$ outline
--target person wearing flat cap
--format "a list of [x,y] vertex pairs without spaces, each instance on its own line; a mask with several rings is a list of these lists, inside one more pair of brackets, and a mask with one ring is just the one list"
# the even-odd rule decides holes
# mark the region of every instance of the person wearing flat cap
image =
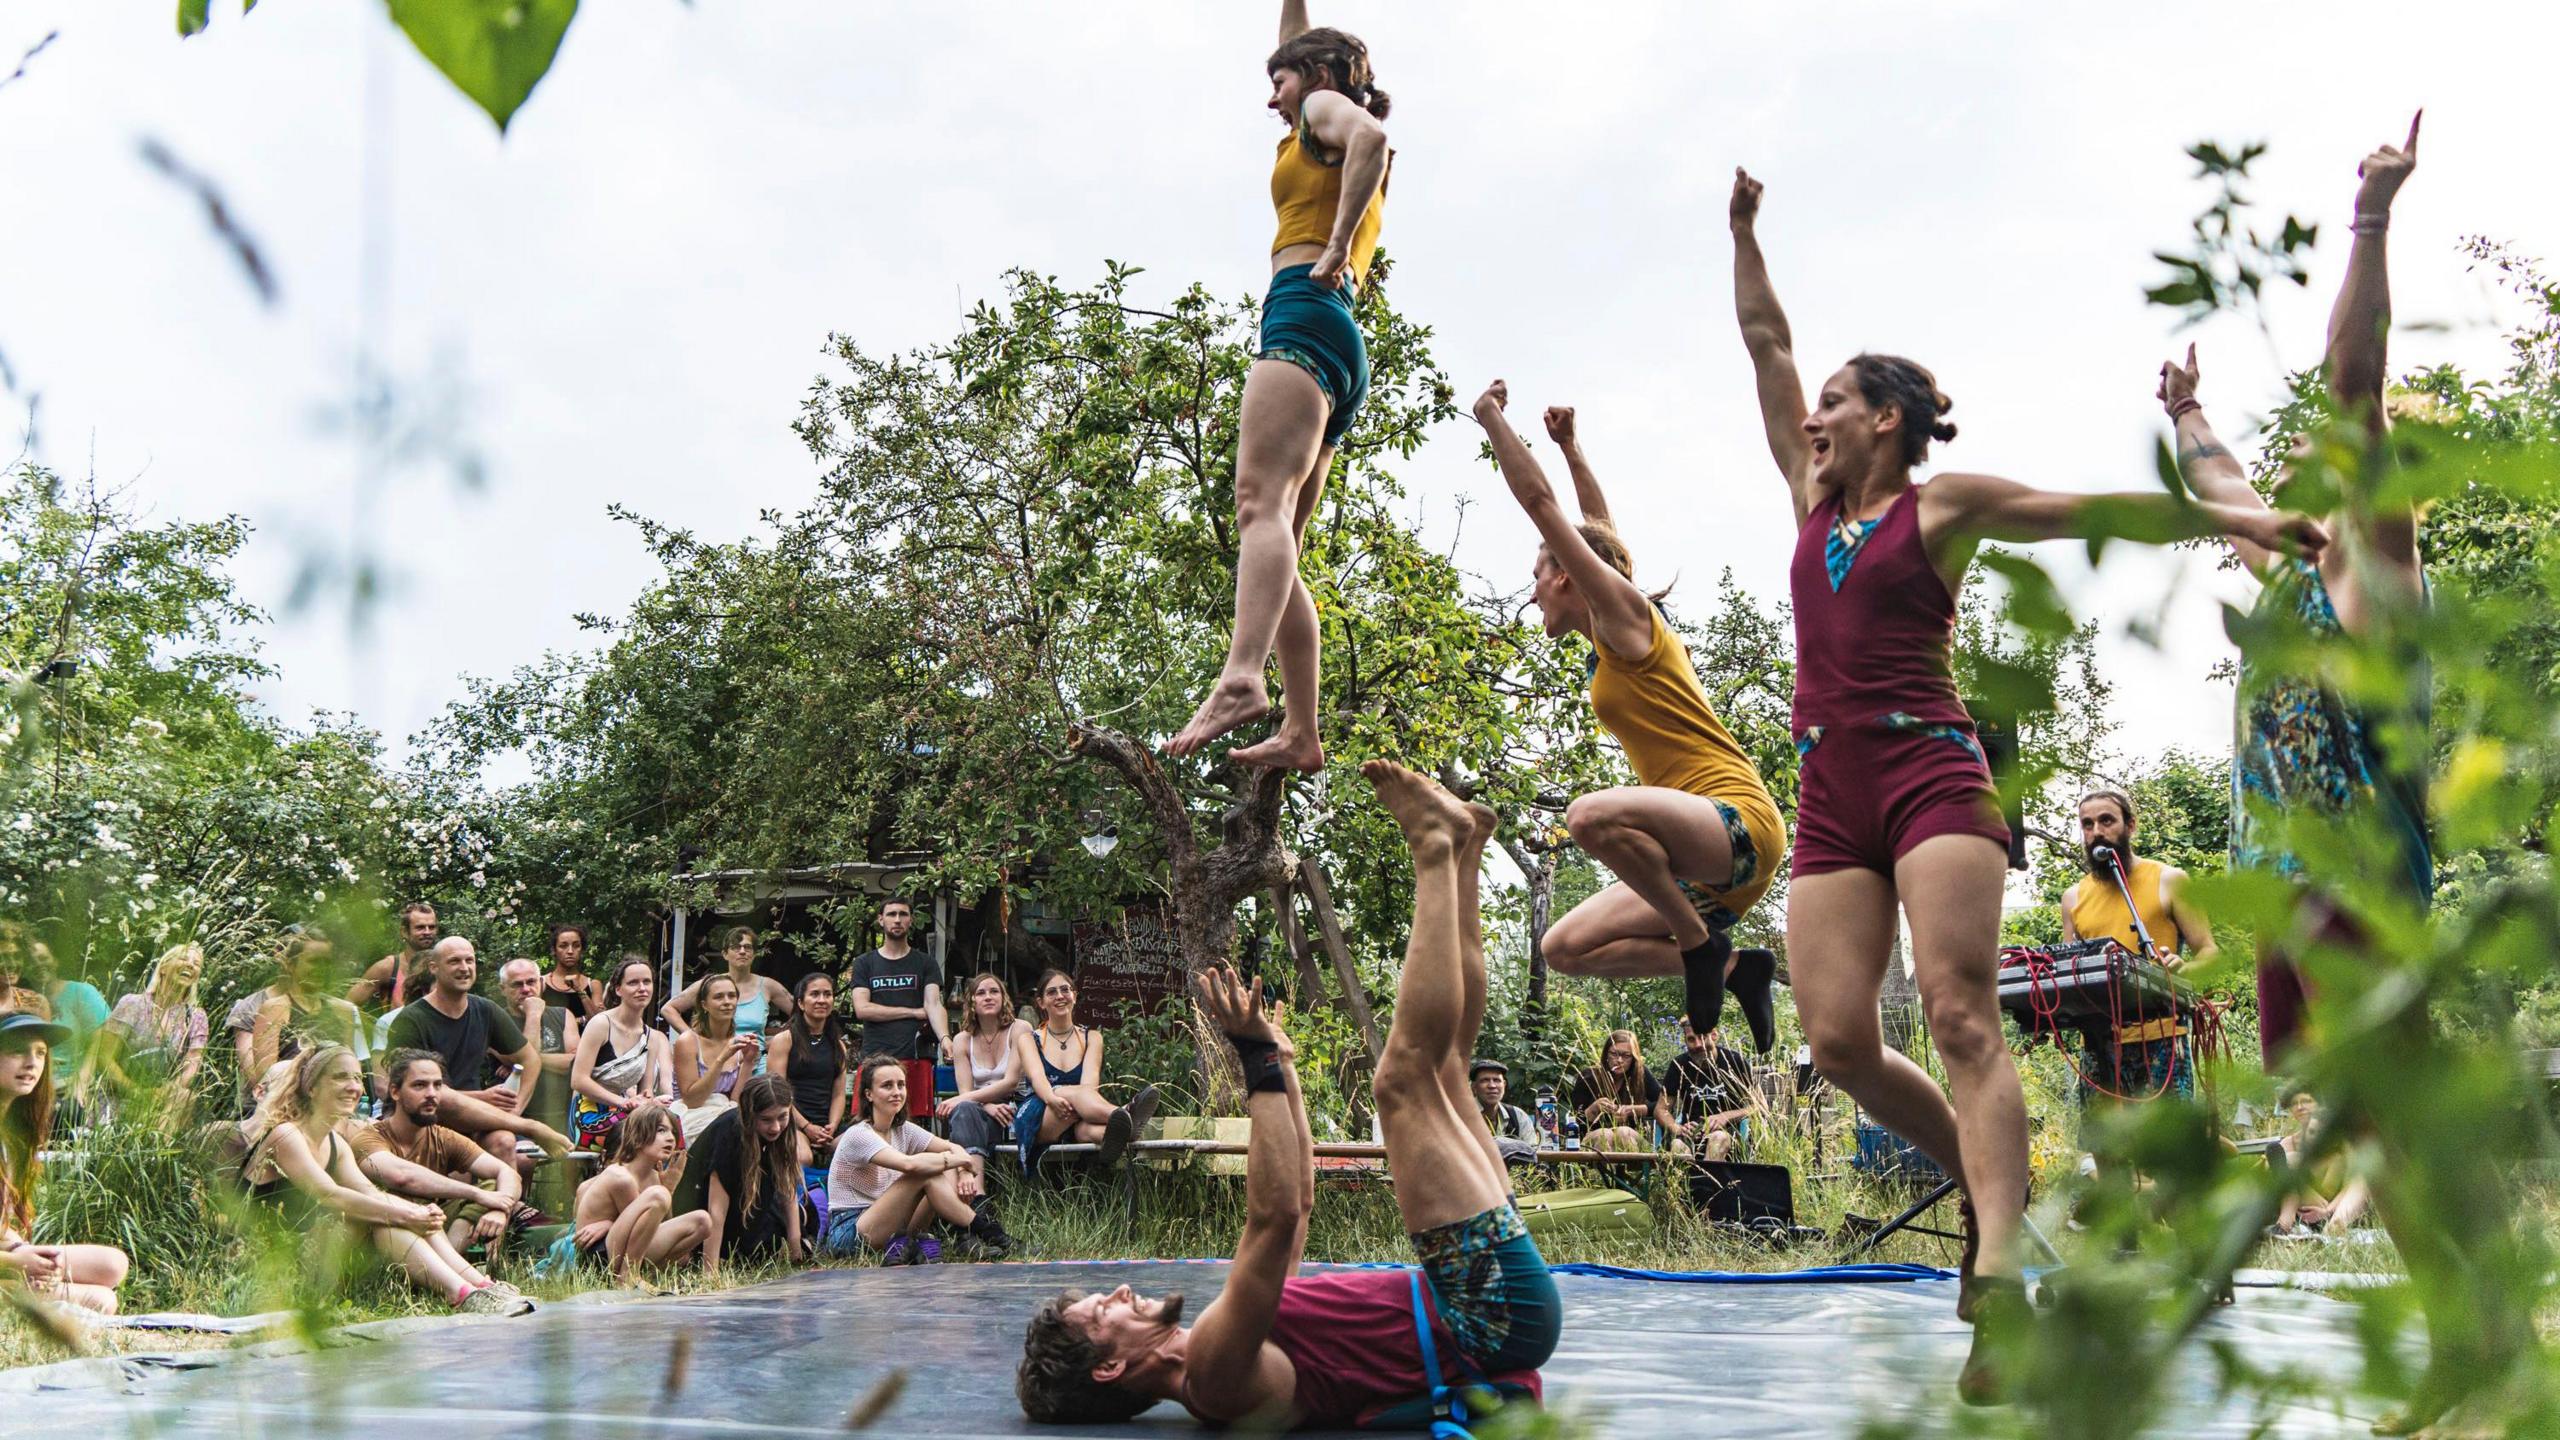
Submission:
[[1469,1065],[1470,1087],[1478,1103],[1480,1117],[1487,1126],[1508,1163],[1534,1163],[1538,1134],[1533,1117],[1523,1108],[1506,1102],[1508,1073],[1505,1063],[1489,1058],[1475,1058]]

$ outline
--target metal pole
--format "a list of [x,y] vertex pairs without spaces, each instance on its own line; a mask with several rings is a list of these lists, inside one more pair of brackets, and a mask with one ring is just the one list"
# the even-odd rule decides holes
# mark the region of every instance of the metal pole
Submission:
[[671,933],[671,951],[669,965],[669,994],[674,995],[684,989],[683,960],[686,938],[688,914],[686,907],[680,905],[674,908]]

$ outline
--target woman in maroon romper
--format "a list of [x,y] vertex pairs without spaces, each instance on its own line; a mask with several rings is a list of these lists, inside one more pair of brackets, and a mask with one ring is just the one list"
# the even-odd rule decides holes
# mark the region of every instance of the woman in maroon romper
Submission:
[[[1792,985],[1817,1068],[1876,1118],[1962,1180],[1968,1203],[1960,1314],[2023,1313],[2018,1250],[2028,1169],[2025,1108],[1996,1003],[1998,935],[2008,839],[1986,763],[1952,676],[1952,640],[1962,579],[1982,541],[2027,542],[2104,534],[2151,543],[2222,534],[2291,554],[2317,555],[2327,536],[2310,518],[2258,508],[2185,501],[2165,493],[2108,496],[2040,491],[1987,475],[1941,474],[1924,485],[1911,478],[1931,440],[1953,440],[1947,401],[1926,369],[1897,357],[1861,353],[1824,381],[1809,411],[1788,331],[1753,230],[1762,186],[1738,170],[1730,206],[1738,318],[1753,365],[1768,443],[1789,488],[1800,535],[1790,579],[1799,654],[1793,724],[1803,765],[1787,924]],[[1923,1008],[1953,1092],[1953,1104],[1924,1070],[1883,1043],[1877,1001],[1894,938],[1897,904],[1908,917]],[[1959,1388],[1968,1401],[1993,1402],[2001,1390],[1978,1335]]]

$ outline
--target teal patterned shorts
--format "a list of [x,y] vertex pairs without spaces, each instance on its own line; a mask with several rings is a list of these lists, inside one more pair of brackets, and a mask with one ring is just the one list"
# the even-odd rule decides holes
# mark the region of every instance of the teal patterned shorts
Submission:
[[1724,902],[1726,896],[1751,892],[1761,867],[1753,836],[1735,806],[1708,796],[1725,823],[1732,851],[1732,872],[1728,882],[1714,891],[1675,876],[1675,882],[1699,918],[1713,931],[1727,930],[1737,923],[1740,916]]
[[1505,1203],[1466,1219],[1409,1236],[1442,1319],[1463,1355],[1489,1376],[1538,1368],[1552,1353],[1561,1331],[1561,1299],[1554,1281],[1514,1202]]

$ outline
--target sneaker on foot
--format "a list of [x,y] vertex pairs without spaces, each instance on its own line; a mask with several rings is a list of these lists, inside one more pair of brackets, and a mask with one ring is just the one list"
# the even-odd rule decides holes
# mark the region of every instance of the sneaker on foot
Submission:
[[880,1263],[885,1267],[901,1266],[911,1263],[913,1245],[908,1237],[902,1235],[893,1238],[883,1250]]
[[908,1264],[915,1265],[939,1263],[942,1253],[942,1246],[938,1239],[930,1237],[920,1237],[913,1242],[909,1254]]
[[1776,1039],[1773,990],[1775,957],[1766,949],[1750,948],[1738,952],[1727,988],[1747,1022],[1755,1051],[1765,1057],[1773,1048]]
[[1160,1093],[1155,1085],[1150,1084],[1143,1087],[1135,1094],[1124,1108],[1131,1120],[1133,1139],[1142,1138],[1146,1127],[1154,1115],[1160,1100]]
[[1113,1111],[1106,1122],[1106,1133],[1099,1146],[1096,1158],[1099,1166],[1107,1170],[1118,1162],[1136,1133],[1129,1108],[1123,1107]]

